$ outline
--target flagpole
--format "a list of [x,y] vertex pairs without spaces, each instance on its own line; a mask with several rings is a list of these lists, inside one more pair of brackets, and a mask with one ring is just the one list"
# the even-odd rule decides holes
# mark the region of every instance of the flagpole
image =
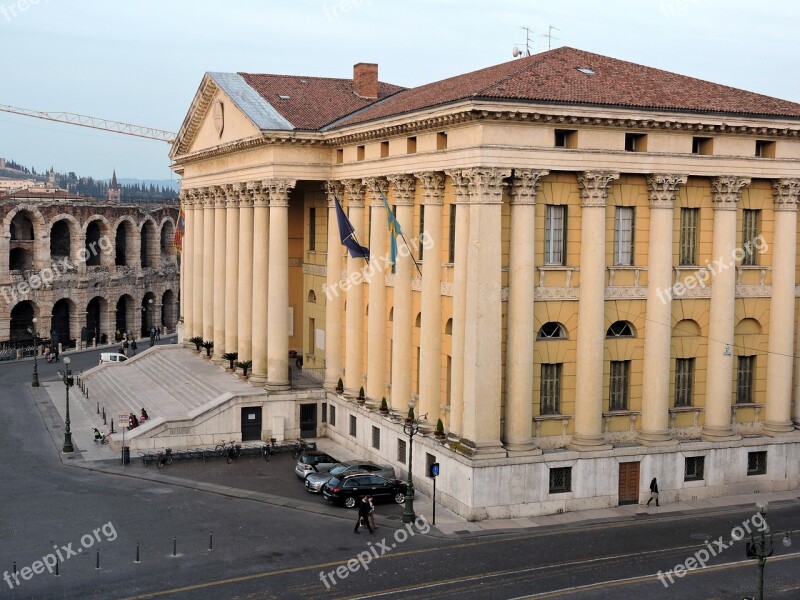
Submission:
[[[351,231],[350,236],[356,243],[360,247],[362,247],[356,235],[354,227],[350,221],[346,219],[346,221],[349,226]],[[362,258],[364,258],[368,266],[370,264],[369,257],[362,252]],[[334,198],[336,202],[339,206],[341,208],[339,201],[334,193]]]
[[408,243],[404,233],[403,234],[401,230],[401,236],[403,239],[406,245],[409,250],[409,254],[412,259],[419,274],[422,276],[422,273],[419,267],[418,263],[413,254],[413,252],[409,244]]

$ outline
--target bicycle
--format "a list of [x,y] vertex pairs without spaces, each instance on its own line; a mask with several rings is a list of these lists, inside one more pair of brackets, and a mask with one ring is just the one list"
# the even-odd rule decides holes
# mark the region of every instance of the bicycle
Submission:
[[214,452],[217,457],[221,457],[225,455],[229,447],[231,447],[236,443],[233,441],[227,442],[223,441],[215,446]]
[[156,459],[156,462],[159,469],[163,468],[164,465],[171,465],[173,459],[172,452],[172,448],[166,448],[163,452],[159,452]]
[[233,460],[237,460],[241,455],[241,449],[242,449],[241,445],[232,443],[230,447],[228,447],[227,454],[227,464],[230,464]]
[[262,457],[265,461],[270,461],[272,453],[269,444],[264,444],[261,448],[260,452]]

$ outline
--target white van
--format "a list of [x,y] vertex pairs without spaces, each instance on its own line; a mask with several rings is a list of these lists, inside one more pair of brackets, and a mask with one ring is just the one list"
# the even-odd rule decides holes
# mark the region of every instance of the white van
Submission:
[[106,352],[107,353],[101,353],[100,358],[100,364],[106,363],[110,363],[115,364],[124,362],[129,359],[122,354]]

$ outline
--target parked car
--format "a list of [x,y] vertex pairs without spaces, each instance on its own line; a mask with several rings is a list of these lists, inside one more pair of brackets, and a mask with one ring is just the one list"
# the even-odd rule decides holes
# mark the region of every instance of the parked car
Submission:
[[376,475],[390,479],[394,479],[395,475],[394,468],[388,465],[381,465],[367,461],[346,461],[335,466],[326,472],[311,473],[305,479],[305,486],[306,490],[312,493],[321,493],[323,485],[329,481],[334,476],[338,476],[351,473],[358,471]]
[[323,487],[323,497],[329,502],[336,504],[342,504],[346,507],[351,508],[356,507],[363,496],[372,495],[375,502],[388,502],[393,501],[400,505],[404,502],[407,484],[397,479],[389,479],[375,475],[363,473],[354,473],[340,476],[333,476]]
[[100,354],[100,360],[99,364],[108,363],[116,364],[124,362],[128,360],[128,359],[124,354],[105,352]]
[[295,468],[296,475],[301,479],[305,479],[309,474],[317,472],[325,472],[337,465],[340,462],[323,451],[307,450],[302,453],[299,458]]

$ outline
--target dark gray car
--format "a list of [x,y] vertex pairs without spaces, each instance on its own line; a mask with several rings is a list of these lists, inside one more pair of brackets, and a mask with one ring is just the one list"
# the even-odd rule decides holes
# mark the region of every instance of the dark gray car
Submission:
[[394,479],[395,475],[394,468],[389,465],[382,465],[367,461],[346,461],[336,465],[326,472],[311,473],[305,479],[305,484],[306,490],[312,493],[321,493],[323,487],[332,477],[347,474],[358,471],[381,476],[388,479]]

